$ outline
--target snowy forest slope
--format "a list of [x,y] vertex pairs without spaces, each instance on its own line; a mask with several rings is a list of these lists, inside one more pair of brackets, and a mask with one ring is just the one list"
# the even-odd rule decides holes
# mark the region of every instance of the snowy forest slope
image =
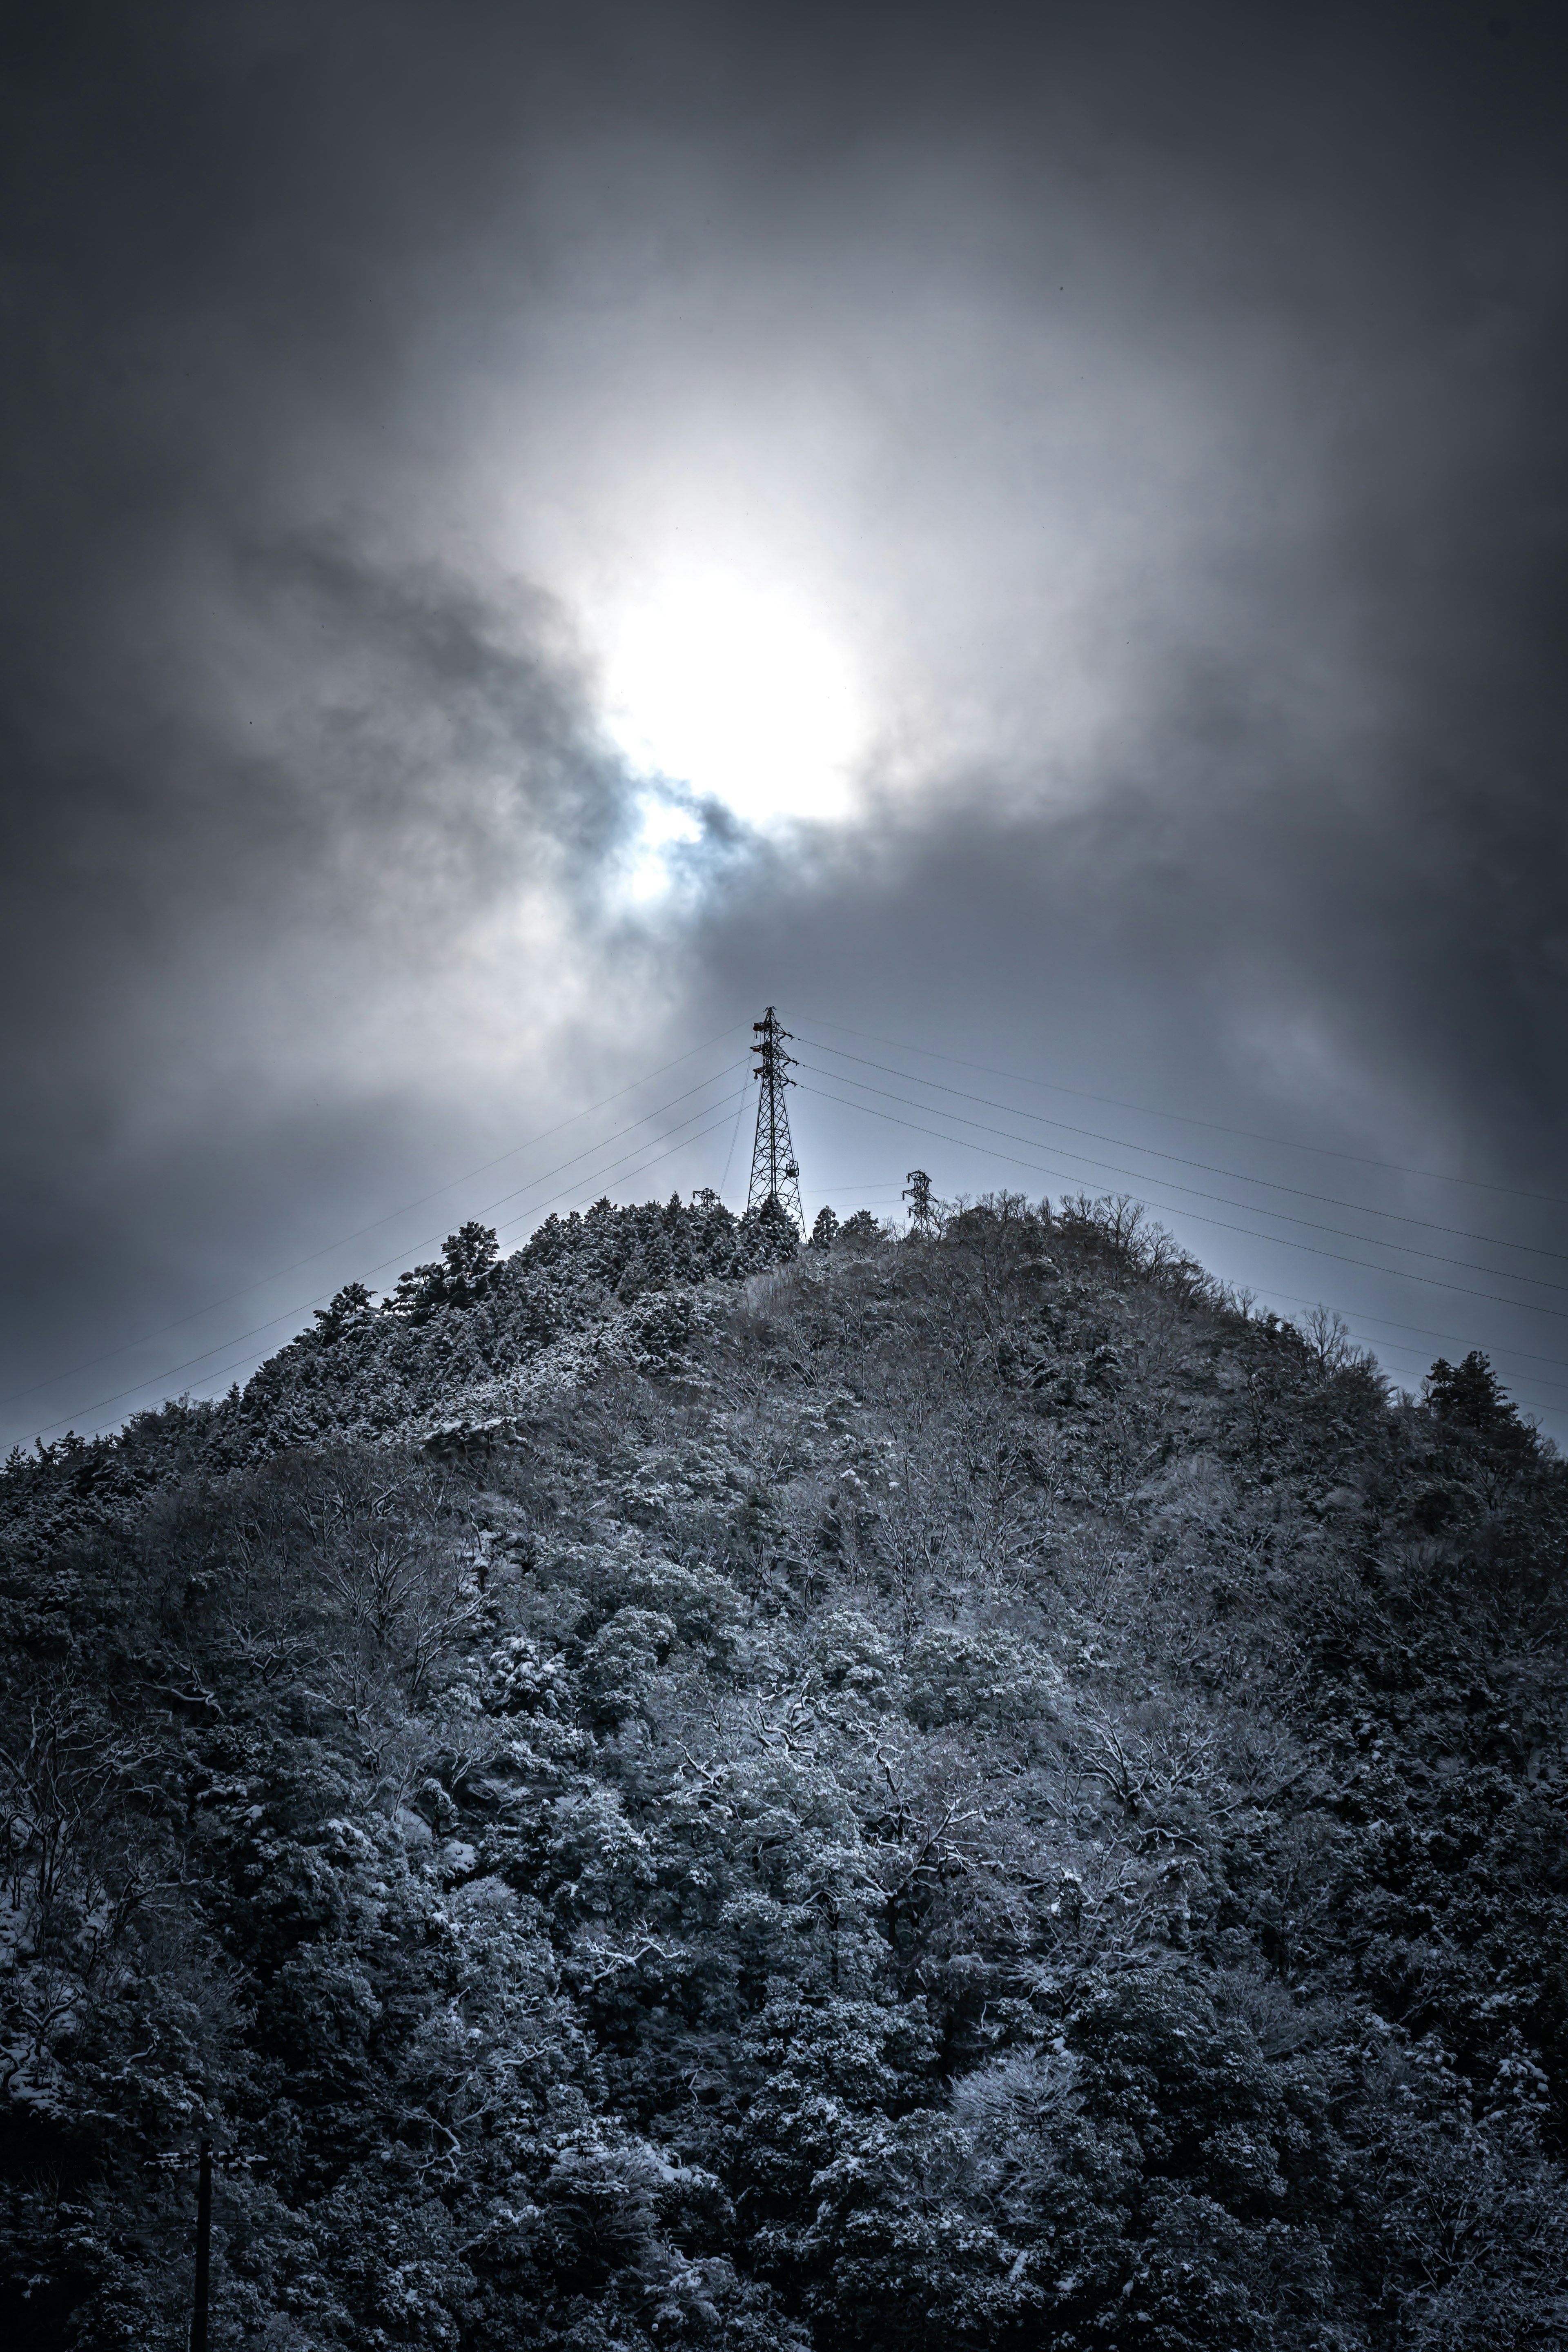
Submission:
[[4,2305],[40,2348],[184,2344],[196,2135],[216,2139],[214,2342],[258,2347],[482,2347],[502,2352],[840,2347],[1542,2347],[1568,2343],[1567,1477],[1474,1357],[1400,1402],[1336,1336],[1253,1318],[1118,1203],[993,1202],[899,1242],[862,1217],[816,1248],[707,1201],[554,1222],[512,1260],[470,1227],[381,1308],[348,1291],[240,1394],[142,1417],[121,1437],[14,1458],[0,1483],[6,1844],[0,1923]]

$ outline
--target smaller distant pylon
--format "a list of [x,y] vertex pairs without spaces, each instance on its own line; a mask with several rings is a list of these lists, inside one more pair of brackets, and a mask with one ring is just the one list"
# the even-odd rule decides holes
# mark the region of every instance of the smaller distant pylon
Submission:
[[761,1086],[748,1202],[748,1213],[771,1202],[786,1215],[798,1233],[805,1230],[799,1187],[799,1171],[790,1134],[785,1091],[795,1082],[785,1074],[795,1061],[784,1049],[784,1041],[791,1036],[779,1023],[774,1006],[768,1006],[762,1021],[753,1024],[758,1064],[752,1074]]
[[900,1197],[910,1203],[910,1219],[912,1229],[922,1236],[931,1236],[937,1229],[939,1221],[929,1172],[918,1169],[910,1171]]

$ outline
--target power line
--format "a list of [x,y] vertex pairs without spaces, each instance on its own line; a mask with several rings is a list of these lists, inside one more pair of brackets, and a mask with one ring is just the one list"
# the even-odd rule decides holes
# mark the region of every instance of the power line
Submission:
[[[1436,1339],[1464,1349],[1475,1344],[1473,1337],[1447,1333],[1426,1327],[1415,1327],[1356,1309],[1352,1311],[1359,1321]],[[838,1180],[826,1180],[816,1191],[824,1199],[836,1191],[853,1191],[863,1202],[896,1202],[902,1195],[889,1181],[881,1190],[875,1189],[876,1180],[867,1184],[845,1183]],[[1528,1364],[1543,1365],[1568,1371],[1568,1360],[1547,1357],[1518,1347],[1508,1341],[1490,1343],[1489,1352],[1501,1358],[1515,1358]],[[1284,1293],[1269,1286],[1260,1296],[1310,1308],[1325,1304],[1321,1299]],[[1527,1376],[1542,1379],[1543,1386],[1563,1386],[1539,1374]],[[1398,1275],[1398,1269],[1377,1268],[1381,1272]],[[962,1144],[963,1139],[939,1139]]]
[[[47,1436],[50,1431],[66,1427],[73,1423],[79,1415],[86,1416],[106,1409],[110,1406],[143,1392],[160,1382],[173,1379],[179,1373],[205,1361],[212,1355],[220,1353],[239,1344],[241,1340],[258,1336],[306,1311],[327,1297],[328,1293],[319,1293],[307,1301],[294,1305],[243,1334],[232,1336],[193,1357],[149,1376],[144,1380],[92,1404],[79,1407],[31,1433],[26,1440],[19,1442],[32,1443],[37,1438]],[[439,1236],[426,1236],[423,1241],[403,1246],[394,1256],[379,1262],[366,1270],[368,1274],[374,1275],[397,1263],[399,1259],[413,1255],[416,1250],[429,1246]],[[698,1140],[713,1129],[706,1129],[698,1136],[682,1137],[679,1141],[643,1164],[649,1166]],[[640,1146],[594,1173],[588,1182],[597,1183],[645,1147]],[[541,1210],[552,1206],[555,1201],[566,1198],[569,1193],[587,1188],[574,1185],[530,1210],[525,1215],[537,1215]],[[618,1139],[620,1135],[633,1130],[628,1127],[605,1139],[584,1153],[574,1155],[574,1159],[588,1157],[593,1150],[602,1150],[605,1144]],[[546,1181],[574,1162],[572,1159],[531,1181],[536,1184]],[[647,1119],[659,1116],[661,1111],[686,1098],[684,1095],[672,1098],[671,1102],[647,1115],[645,1118],[632,1123],[632,1127],[647,1123]],[[490,1213],[494,1207],[504,1205],[505,1200],[515,1197],[515,1193],[503,1196],[502,1200],[479,1212],[481,1215]],[[685,1127],[706,1115],[700,1109],[680,1124]],[[728,1107],[714,1126],[721,1126],[729,1115]],[[204,1379],[221,1377],[221,1372],[203,1375]],[[692,1088],[685,1091],[687,1095],[702,1089]],[[229,1365],[224,1370],[233,1370],[235,1366]],[[710,1078],[704,1086],[715,1083]],[[246,1360],[235,1359],[236,1363]],[[507,1223],[517,1223],[517,1218]]]
[[738,1096],[734,1127],[719,1189],[721,1199],[726,1189],[736,1147],[746,1100],[746,1082],[743,1082]]
[[[1442,1340],[1464,1349],[1474,1344],[1474,1339],[1404,1324],[1355,1310],[1346,1310],[1347,1320],[1380,1326]],[[836,1190],[850,1189],[866,1202],[897,1202],[903,1195],[889,1183],[879,1191],[874,1184],[844,1186],[839,1180],[826,1180],[818,1190],[824,1199]],[[1500,1359],[1516,1358],[1529,1364],[1545,1364],[1568,1371],[1568,1360],[1535,1355],[1505,1341],[1491,1344],[1488,1353]],[[1507,1384],[1512,1392],[1528,1398],[1530,1392],[1527,1383],[1533,1379],[1540,1386],[1568,1394],[1568,1383],[1555,1382],[1542,1373],[1526,1374],[1521,1377],[1508,1376]],[[1312,1308],[1323,1301],[1282,1292],[1269,1286],[1260,1295],[1268,1299]],[[1363,1342],[1385,1353],[1404,1354],[1416,1363],[1426,1360],[1420,1352],[1372,1338]],[[1547,1410],[1557,1410],[1549,1400],[1541,1400]],[[942,1139],[961,1142],[962,1139],[946,1138]]]
[[[1414,1327],[1385,1318],[1356,1310],[1362,1321],[1466,1348],[1474,1343],[1461,1335],[1446,1333],[1425,1327]],[[1496,1352],[1514,1355],[1526,1361],[1568,1370],[1568,1361],[1534,1354],[1506,1343],[1499,1343]],[[1311,1308],[1326,1303],[1270,1289],[1267,1296]]]
[[[1381,1318],[1361,1315],[1358,1310],[1349,1310],[1343,1319],[1352,1338],[1361,1338],[1363,1343],[1381,1354],[1403,1355],[1412,1361],[1426,1364],[1429,1362],[1424,1350],[1414,1350],[1405,1344],[1360,1334],[1352,1327],[1359,1323],[1368,1324],[1379,1322]],[[1506,1384],[1514,1391],[1521,1395],[1528,1393],[1527,1382],[1532,1381],[1539,1386],[1568,1396],[1568,1383],[1555,1381],[1542,1374],[1525,1374],[1521,1380],[1510,1376]],[[1292,1295],[1268,1288],[1259,1295],[1271,1300],[1291,1300]],[[1466,1347],[1467,1341],[1455,1338],[1453,1344]],[[1317,1303],[1296,1300],[1298,1304]],[[1561,1407],[1548,1407],[1561,1411]]]
[[[1170,1190],[1258,1213],[1271,1215],[1281,1221],[1294,1223],[1343,1238],[1365,1240],[1372,1245],[1390,1248],[1468,1270],[1484,1272],[1494,1276],[1551,1288],[1568,1296],[1568,1285],[1533,1275],[1514,1275],[1504,1269],[1497,1269],[1382,1237],[1363,1235],[1289,1213],[1274,1211],[1259,1204],[1235,1202],[1230,1196],[1218,1194],[1143,1171],[1129,1170],[1120,1163],[1108,1163],[1063,1147],[1047,1143],[1046,1147],[1055,1149],[1069,1159],[1078,1160],[1089,1168],[1099,1168],[1140,1182],[1153,1181]],[[802,1063],[801,1066],[814,1071],[817,1075],[833,1077],[837,1083],[854,1085],[868,1092],[942,1116],[947,1116],[983,1133],[1002,1136],[1011,1140],[1029,1142],[1033,1148],[1040,1148],[1034,1139],[974,1120],[966,1114],[948,1111],[945,1105],[926,1105],[834,1071],[822,1070],[816,1066]],[[890,1075],[906,1075],[891,1071]]]
[[[637,1127],[646,1124],[694,1094],[704,1091],[710,1087],[717,1085],[729,1076],[729,1070],[725,1069],[713,1075],[648,1113],[563,1162],[496,1200],[479,1212],[479,1215],[489,1215],[522,1193],[532,1190],[540,1183],[561,1172],[563,1168],[574,1165],[576,1160],[588,1158],[609,1143],[618,1139],[621,1136],[631,1133]],[[407,1255],[412,1248],[429,1246],[436,1237],[432,1236],[418,1244],[406,1245],[398,1255]],[[515,1216],[504,1221],[508,1223],[516,1223],[519,1220]],[[691,1113],[691,1118],[702,1116],[702,1111]],[[531,1215],[539,1213],[536,1208],[526,1213]],[[642,1147],[633,1147],[634,1152]]]
[[[722,1115],[694,1135],[687,1137],[642,1162],[639,1168],[632,1170],[629,1175],[617,1180],[617,1189],[633,1181],[649,1168],[721,1130],[729,1116],[727,1108]],[[249,1355],[236,1358],[217,1370],[202,1376],[203,1384],[228,1377],[247,1363],[258,1363],[265,1360],[266,1353],[264,1349],[250,1351]],[[580,1199],[610,1171],[601,1171],[583,1184],[568,1188],[538,1206],[547,1209],[559,1201],[573,1197]],[[539,1213],[536,1209],[525,1213],[532,1215]],[[395,1259],[383,1262],[386,1264],[396,1263]],[[52,1427],[60,1426],[57,1422]]]
[[[1318,1193],[1310,1190],[1223,1165],[1198,1160],[1086,1129],[1010,1104],[974,1095],[946,1083],[901,1070],[811,1039],[809,1042],[836,1057],[877,1070],[946,1097],[1024,1118],[1035,1125],[1131,1150],[1138,1155],[1208,1173],[1217,1173],[1247,1185],[1277,1191],[1325,1205],[1336,1205],[1365,1216],[1400,1222],[1454,1237],[1468,1238],[1485,1246],[1546,1256],[1568,1264],[1568,1253],[1502,1239],[1500,1237],[1452,1227],[1437,1222]],[[738,1023],[551,1128],[341,1238],[211,1303],[72,1369],[0,1397],[0,1405],[18,1400],[65,1381],[216,1310],[353,1242],[563,1131],[683,1063],[712,1048],[742,1024]],[[1431,1181],[1445,1181],[1519,1199],[1546,1202],[1553,1206],[1568,1206],[1554,1197],[1467,1178],[1441,1175],[1440,1173],[1338,1150],[1331,1147],[1297,1143],[1192,1118],[1191,1116],[1153,1109],[1140,1104],[1021,1076],[937,1052],[932,1049],[888,1041],[839,1023],[825,1022],[821,1025],[908,1054],[945,1062],[966,1070],[996,1076],[1025,1087],[1067,1095],[1289,1150],[1322,1154],[1354,1163]],[[1391,1239],[1375,1237],[1192,1186],[1154,1172],[1131,1171],[1120,1164],[1104,1162],[1047,1140],[1044,1147],[1090,1168],[1131,1179],[1136,1183],[1153,1183],[1159,1188],[1298,1225],[1338,1237],[1355,1240],[1444,1265],[1568,1294],[1568,1285],[1533,1275],[1517,1275]],[[1527,1301],[1454,1284],[1393,1265],[1343,1255],[1282,1236],[1260,1233],[1258,1230],[1183,1207],[1174,1213],[1216,1228],[1304,1253],[1335,1263],[1355,1265],[1396,1279],[1409,1280],[1447,1290],[1455,1295],[1485,1300],[1515,1310],[1552,1316],[1556,1319],[1568,1319],[1568,1312]],[[593,1158],[621,1139],[718,1083],[728,1072],[716,1073],[554,1167],[542,1172],[478,1213],[483,1217],[540,1186],[580,1161]],[[1064,1171],[996,1151],[990,1146],[973,1141],[969,1137],[956,1137],[876,1109],[869,1104],[812,1087],[804,1089],[846,1108],[955,1146],[1051,1177],[1058,1181],[1072,1181]],[[836,1071],[807,1064],[803,1066],[824,1077],[831,1077],[837,1085],[849,1084],[862,1092],[900,1104],[905,1108],[949,1118],[980,1134],[1028,1144],[1033,1150],[1043,1147],[1035,1138],[1018,1135],[947,1108],[942,1101],[931,1106]],[[239,1336],[239,1340],[231,1338],[100,1402],[79,1409],[79,1414],[93,1414],[207,1360],[212,1355],[224,1353],[240,1341],[274,1328],[305,1309],[294,1306]],[[788,1168],[784,1171],[793,1179],[794,1153],[790,1147],[787,1127],[778,1117],[778,1108],[783,1105],[782,1087],[778,1087],[769,1140],[777,1146],[770,1159],[767,1175],[775,1181],[787,1160]],[[731,1118],[727,1104],[721,1117],[695,1134],[682,1137],[641,1163],[636,1174],[688,1148],[721,1128]],[[510,1226],[537,1216],[555,1202],[584,1189],[576,1184],[503,1221]],[[647,1148],[639,1144],[585,1180],[588,1184],[597,1184]],[[1530,1350],[1505,1349],[1503,1351],[1568,1370],[1561,1359],[1530,1356]],[[731,1160],[744,1108],[744,1086],[742,1087],[730,1148]],[[432,1245],[438,1236],[404,1244],[398,1252],[399,1258]],[[60,1428],[78,1415],[63,1416],[36,1434]],[[699,1109],[679,1123],[682,1129],[707,1116],[706,1110]],[[1464,1345],[1454,1334],[1425,1333],[1424,1336],[1447,1339],[1454,1345]],[[222,1377],[235,1367],[233,1362],[220,1372],[203,1374],[203,1381]],[[376,1274],[398,1261],[395,1257],[381,1261],[370,1273]],[[1422,1333],[1423,1328],[1390,1323],[1387,1328]],[[782,1063],[788,1058],[779,1048],[775,1057]],[[304,1304],[312,1307],[325,1293]],[[1548,1380],[1543,1383],[1550,1388],[1562,1385]],[[1377,1322],[1380,1318],[1370,1317],[1362,1319]],[[725,1181],[728,1178],[729,1161],[726,1162]],[[762,1119],[759,1118],[759,1137],[762,1133]],[[1395,1352],[1414,1353],[1415,1351],[1394,1349]],[[773,1181],[774,1192],[781,1188]],[[1273,1294],[1287,1298],[1289,1294]]]
[[[1521,1254],[1539,1255],[1568,1265],[1568,1253],[1540,1245],[1510,1241],[1470,1229],[1456,1228],[1404,1212],[1394,1212],[1338,1196],[1326,1196],[1310,1190],[1221,1164],[1203,1162],[1100,1131],[1085,1129],[1043,1114],[1036,1114],[1016,1105],[975,1096],[936,1080],[891,1067],[807,1038],[802,1040],[843,1059],[847,1059],[955,1097],[1025,1118],[1064,1132],[1102,1141],[1174,1164],[1205,1172],[1221,1174],[1247,1184],[1278,1191],[1323,1204],[1340,1206],[1356,1213],[1393,1222],[1404,1222],[1455,1237],[1468,1238],[1488,1246],[1505,1247]],[[1510,1278],[1545,1279],[1532,1276]],[[864,1083],[847,1079],[846,1083]]]
[[[889,1182],[878,1190],[876,1180],[862,1184],[828,1179],[816,1188],[816,1194],[825,1199],[837,1191],[850,1190],[865,1202],[898,1202],[903,1195]],[[1347,1321],[1376,1325],[1446,1341],[1462,1349],[1475,1344],[1473,1338],[1411,1326],[1347,1308]],[[1568,1360],[1540,1356],[1504,1341],[1490,1344],[1488,1353],[1500,1360],[1514,1358],[1530,1364],[1544,1364],[1568,1371]],[[1508,1375],[1506,1384],[1513,1393],[1530,1399],[1530,1381],[1568,1395],[1568,1383],[1554,1381],[1542,1372],[1519,1376]],[[1268,1299],[1312,1308],[1324,1303],[1321,1300],[1281,1292],[1270,1286],[1258,1294]],[[1363,1342],[1386,1354],[1404,1354],[1415,1362],[1425,1362],[1423,1353],[1368,1337]],[[1549,1399],[1534,1399],[1549,1411],[1559,1410]],[[964,1139],[948,1137],[938,1139],[961,1144]],[[1397,1269],[1382,1268],[1376,1270],[1397,1275]]]
[[[617,1190],[650,1167],[721,1129],[730,1115],[727,1104],[720,1115],[692,1135],[687,1136],[645,1160],[628,1175],[616,1180]],[[623,1162],[616,1161],[599,1171],[583,1183],[572,1186],[506,1221],[506,1224],[516,1224],[539,1216],[541,1212],[570,1198],[579,1199]],[[629,1159],[645,1147],[639,1146],[622,1159]],[[691,1115],[693,1118],[706,1116],[706,1109]]]
[[[79,1374],[114,1359],[117,1355],[127,1352],[207,1314],[277,1280],[280,1280],[289,1274],[362,1237],[399,1216],[405,1214],[466,1182],[540,1143],[570,1126],[620,1099],[627,1093],[676,1067],[724,1039],[743,1024],[738,1022],[731,1024],[730,1028],[692,1049],[636,1079],[624,1087],[559,1123],[554,1127],[529,1139],[503,1153],[424,1195],[399,1207],[365,1225],[265,1276],[259,1277],[237,1290],[154,1329],[65,1371],[0,1396],[0,1407]],[[423,1247],[428,1244],[422,1243],[410,1244],[410,1248]],[[650,1118],[658,1115],[658,1111],[646,1115]],[[616,1132],[630,1132],[632,1129],[628,1128]],[[647,1122],[634,1121],[632,1126]]]
[[[1399,1279],[1419,1282],[1462,1295],[1480,1298],[1521,1311],[1551,1316],[1557,1319],[1568,1320],[1568,1310],[1513,1299],[1453,1284],[1409,1271],[1328,1251],[1283,1237],[1267,1234],[1186,1209],[1175,1213],[1195,1221],[1336,1262],[1352,1265]],[[870,1116],[931,1138],[1056,1178],[1059,1181],[1072,1181],[1062,1171],[995,1151],[989,1147],[970,1142],[967,1138],[957,1138],[874,1109],[869,1106],[828,1094],[825,1090],[802,1086],[804,1090]]]
[[[1409,1365],[1420,1367],[1423,1379],[1430,1367],[1425,1353],[1400,1344],[1370,1339],[1352,1329],[1348,1335],[1363,1345],[1383,1363],[1391,1359],[1404,1358]],[[1564,1408],[1552,1398],[1542,1397],[1527,1383],[1510,1378],[1501,1383],[1509,1394],[1549,1412],[1562,1412]],[[1558,1387],[1556,1383],[1542,1382],[1541,1386]]]
[[1117,1097],[1110,1097],[970,1061],[926,1047],[887,1039],[828,1020],[818,1020],[820,1025],[897,1050],[942,1061],[980,1074],[1001,1076],[1038,1090],[1059,1093],[1151,1116],[1288,1150],[1308,1151],[1383,1170],[1540,1202],[1568,1209],[1568,1200],[1527,1190],[1387,1161],[1324,1146],[1265,1135]]
[[[1391,1360],[1404,1358],[1408,1365],[1420,1368],[1419,1377],[1425,1378],[1429,1366],[1423,1353],[1394,1343],[1362,1340],[1371,1353],[1375,1356],[1380,1365],[1386,1365]],[[1510,1379],[1501,1384],[1509,1394],[1527,1406],[1547,1412],[1562,1412],[1563,1408],[1555,1399],[1542,1397],[1527,1384]],[[1408,1371],[1399,1377],[1401,1384],[1409,1382],[1410,1375]],[[1352,1331],[1350,1336],[1355,1339],[1359,1335]]]

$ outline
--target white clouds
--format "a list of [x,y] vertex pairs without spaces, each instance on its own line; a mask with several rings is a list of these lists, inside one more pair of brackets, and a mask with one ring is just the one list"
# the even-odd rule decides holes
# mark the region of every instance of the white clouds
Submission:
[[1023,185],[955,140],[943,151],[890,138],[784,182],[722,147],[642,138],[637,170],[605,171],[599,147],[554,155],[526,218],[538,278],[526,302],[504,303],[505,259],[472,274],[463,325],[426,331],[427,396],[448,393],[455,349],[465,430],[446,502],[426,500],[426,528],[478,545],[491,564],[542,581],[573,614],[601,672],[602,716],[633,763],[719,798],[747,821],[855,814],[858,780],[914,798],[984,773],[997,806],[1081,800],[1162,721],[1173,668],[1267,654],[1282,691],[1292,665],[1343,661],[1324,541],[1335,526],[1324,455],[1339,424],[1331,401],[1306,416],[1295,389],[1301,348],[1285,305],[1259,313],[1255,289],[1223,283],[1239,226],[1212,228],[1211,251],[1131,234],[1125,189],[1096,209],[1066,163],[1037,162]]

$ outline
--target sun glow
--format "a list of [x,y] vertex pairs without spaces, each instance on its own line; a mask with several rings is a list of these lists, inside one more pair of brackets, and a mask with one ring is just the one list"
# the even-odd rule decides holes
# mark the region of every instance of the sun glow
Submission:
[[606,629],[604,659],[606,723],[620,750],[642,772],[722,803],[745,823],[763,828],[793,819],[828,819],[846,814],[869,730],[858,679],[835,636],[801,597],[781,589],[756,586],[730,574],[714,572],[668,578],[643,599],[625,605]]

